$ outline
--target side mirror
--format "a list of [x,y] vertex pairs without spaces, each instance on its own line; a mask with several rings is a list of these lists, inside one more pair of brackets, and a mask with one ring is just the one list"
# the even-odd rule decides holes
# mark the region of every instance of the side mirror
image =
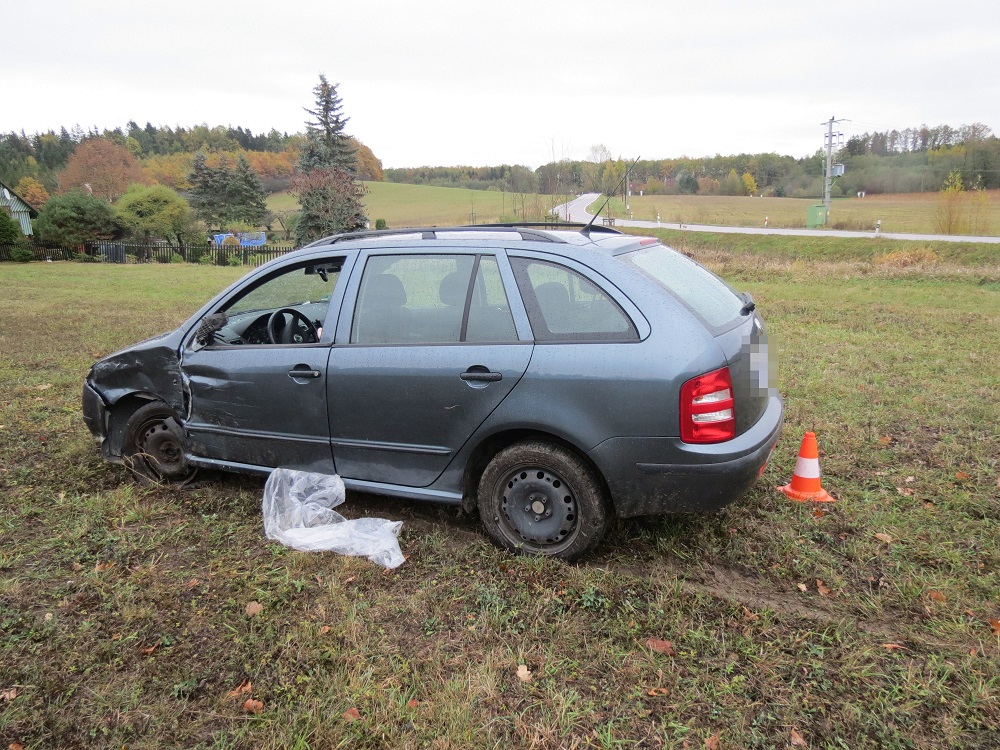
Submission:
[[207,316],[203,318],[195,334],[195,341],[202,346],[207,345],[212,342],[215,334],[229,323],[228,315],[224,312],[218,312]]

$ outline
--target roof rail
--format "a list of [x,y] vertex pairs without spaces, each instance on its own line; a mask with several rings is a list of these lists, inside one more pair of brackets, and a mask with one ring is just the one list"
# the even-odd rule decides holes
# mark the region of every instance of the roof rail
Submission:
[[[394,235],[406,235],[421,234],[424,239],[437,239],[439,234],[482,231],[518,233],[523,240],[531,240],[561,243],[565,241],[542,230],[582,230],[587,225],[580,223],[540,222],[499,223],[457,226],[414,227],[377,230],[367,230],[337,234],[318,239],[304,246],[304,248],[320,246],[357,239],[366,239],[380,237],[390,237]],[[610,227],[590,227],[591,231],[619,234],[623,233]]]

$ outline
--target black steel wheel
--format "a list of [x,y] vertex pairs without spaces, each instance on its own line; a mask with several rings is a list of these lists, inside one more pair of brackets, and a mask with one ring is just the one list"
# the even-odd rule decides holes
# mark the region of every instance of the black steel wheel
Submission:
[[163,402],[150,402],[137,410],[131,417],[126,427],[123,449],[123,457],[126,465],[141,484],[169,484],[177,486],[190,486],[198,474],[198,468],[189,464],[185,458],[184,435],[183,430],[172,409]]
[[575,559],[597,545],[603,536],[608,522],[608,505],[603,486],[589,466],[571,451],[558,445],[541,441],[532,441],[512,445],[498,452],[488,465],[480,480],[478,491],[478,504],[482,521],[491,538],[501,547],[515,551],[553,556],[568,560]]

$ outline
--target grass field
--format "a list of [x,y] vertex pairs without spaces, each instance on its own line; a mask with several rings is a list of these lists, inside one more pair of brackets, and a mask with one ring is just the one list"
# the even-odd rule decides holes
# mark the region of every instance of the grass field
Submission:
[[[362,559],[290,551],[264,539],[260,518],[261,480],[232,477],[196,491],[139,488],[121,468],[103,463],[80,418],[80,382],[95,357],[178,324],[240,269],[177,265],[115,266],[63,263],[0,266],[0,747],[53,748],[786,748],[996,748],[1000,742],[1000,389],[995,353],[1000,314],[1000,266],[975,245],[966,250],[979,261],[931,258],[920,250],[872,255],[865,246],[839,245],[831,252],[785,244],[750,252],[685,233],[686,249],[754,296],[778,347],[779,383],[788,407],[784,435],[763,479],[744,501],[717,514],[619,521],[595,555],[577,564],[507,556],[488,543],[476,520],[449,508],[349,494],[344,513],[402,519],[405,564],[390,574]],[[824,485],[838,500],[823,509],[792,503],[773,489],[789,480],[803,430],[818,432]]]
[[[719,196],[697,196],[672,195],[668,196],[633,196],[630,201],[632,218],[655,221],[658,213],[662,222],[675,223],[744,226],[763,226],[766,217],[770,227],[805,227],[808,205],[822,204],[822,200]],[[876,195],[863,198],[844,198],[831,201],[830,228],[861,231],[873,231],[880,220],[882,232],[919,233],[939,233],[936,218],[940,198],[935,192],[893,195]],[[982,210],[981,234],[988,235],[1000,231],[1000,191],[986,191],[986,202]],[[960,233],[972,233],[971,215],[972,197],[967,195],[964,225]],[[610,206],[615,217],[628,217],[623,201],[614,198]],[[601,202],[591,206],[591,211],[597,210]]]
[[[540,220],[555,205],[570,198],[534,195],[518,196],[491,191],[480,191],[389,183],[365,182],[370,191],[364,201],[369,219],[384,218],[390,227],[423,226],[451,226],[471,223],[473,210],[477,223],[517,220],[522,202],[530,220]],[[672,195],[668,196],[633,196],[630,202],[632,218],[655,221],[658,213],[662,222],[736,226],[763,226],[766,216],[770,227],[805,227],[807,207],[823,201],[802,199]],[[836,199],[831,204],[831,228],[872,232],[879,220],[883,232],[918,233],[937,233],[938,194],[923,193]],[[1000,191],[987,191],[980,226],[982,235],[1000,233]],[[297,211],[297,200],[289,194],[281,193],[267,198],[270,210]],[[967,195],[962,233],[971,233],[972,198]],[[612,214],[619,219],[628,215],[620,198],[611,201]],[[596,212],[603,199],[589,208]]]
[[[390,227],[427,226],[452,226],[473,223],[481,224],[517,220],[525,210],[530,219],[539,219],[556,204],[568,200],[571,196],[556,198],[534,194],[520,194],[380,182],[365,182],[369,191],[363,201],[368,216],[373,226],[378,217],[385,219]],[[293,211],[298,209],[297,199],[287,193],[269,195],[268,206],[271,210]]]

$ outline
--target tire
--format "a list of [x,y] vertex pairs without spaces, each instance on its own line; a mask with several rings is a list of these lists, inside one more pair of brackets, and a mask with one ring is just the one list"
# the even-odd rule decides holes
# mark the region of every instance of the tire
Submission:
[[543,441],[530,441],[509,446],[495,455],[481,476],[478,489],[478,503],[481,519],[490,537],[502,548],[529,554],[538,554],[573,560],[595,547],[603,537],[608,524],[609,506],[603,486],[591,468],[567,448]]
[[183,429],[173,410],[163,402],[153,401],[137,409],[129,419],[125,431],[122,456],[125,464],[139,483],[146,485],[167,485],[191,487],[198,474],[198,468],[189,464],[184,457],[185,447]]

